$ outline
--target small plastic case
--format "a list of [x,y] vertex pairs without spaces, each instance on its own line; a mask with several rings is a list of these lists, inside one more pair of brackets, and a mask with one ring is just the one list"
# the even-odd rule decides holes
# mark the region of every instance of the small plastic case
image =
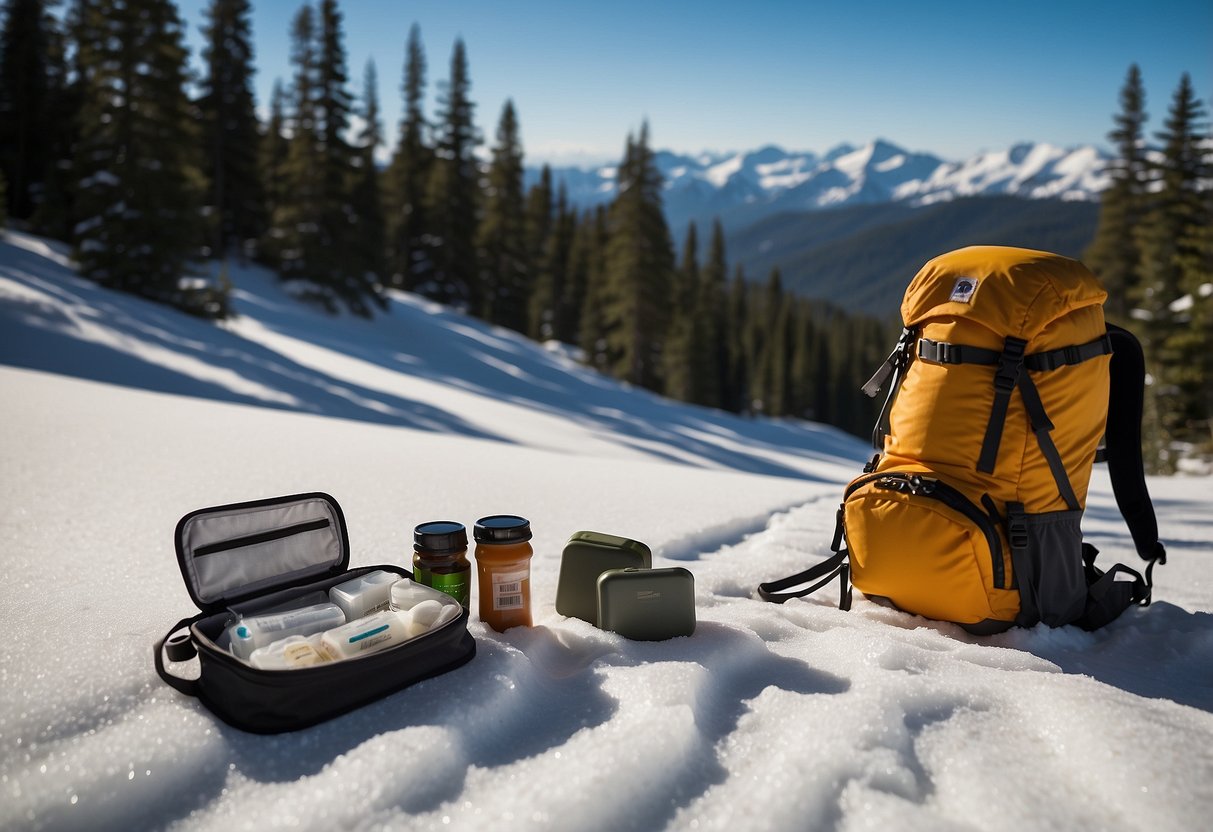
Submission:
[[401,578],[398,574],[377,570],[328,589],[331,602],[344,613],[346,621],[351,621],[388,609],[392,585]]
[[597,626],[599,622],[597,580],[603,572],[614,569],[637,568],[648,569],[651,565],[651,553],[648,547],[639,541],[593,531],[579,531],[572,535],[563,549],[555,604],[557,612],[563,615],[579,618]]
[[684,567],[655,569],[628,568],[604,571],[597,579],[597,605],[599,625],[602,629],[615,632],[629,639],[652,641],[691,635],[696,627],[693,574]]

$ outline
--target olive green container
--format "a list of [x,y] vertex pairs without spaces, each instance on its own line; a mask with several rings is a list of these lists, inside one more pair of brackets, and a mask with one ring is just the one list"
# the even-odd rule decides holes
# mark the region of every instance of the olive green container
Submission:
[[598,626],[598,598],[597,583],[599,575],[608,570],[630,568],[647,569],[651,567],[652,557],[649,547],[638,541],[598,532],[580,531],[572,535],[563,549],[556,599],[556,609],[560,614],[581,619]]
[[692,635],[696,626],[693,575],[684,567],[657,569],[635,569],[609,570],[598,577],[597,584],[599,627],[633,640],[653,641]]

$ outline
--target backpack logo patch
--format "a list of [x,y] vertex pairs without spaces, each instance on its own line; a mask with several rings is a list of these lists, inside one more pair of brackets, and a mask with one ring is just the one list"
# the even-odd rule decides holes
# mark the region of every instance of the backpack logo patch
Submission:
[[962,277],[956,280],[951,294],[948,300],[963,303],[969,303],[976,290],[979,280],[978,278]]

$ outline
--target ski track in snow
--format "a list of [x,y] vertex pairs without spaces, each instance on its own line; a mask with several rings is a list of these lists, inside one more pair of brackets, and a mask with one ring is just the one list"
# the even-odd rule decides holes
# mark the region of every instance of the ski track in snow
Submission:
[[[510,335],[459,318],[454,334],[507,361],[528,395],[501,402],[508,388],[441,353],[441,341],[341,347],[365,325],[315,316],[253,274],[239,301],[247,316],[219,329],[82,283],[42,244],[25,237],[0,256],[0,420],[9,427],[0,443],[0,536],[7,568],[0,590],[6,639],[0,663],[0,828],[42,829],[481,829],[487,826],[564,830],[733,829],[1200,829],[1213,804],[1213,613],[1210,567],[1213,494],[1209,479],[1150,480],[1172,561],[1156,571],[1156,601],[1096,633],[1039,627],[986,638],[872,604],[858,595],[851,613],[835,610],[836,587],[776,607],[753,598],[756,583],[792,573],[827,555],[838,497],[863,448],[817,426],[739,420],[669,404],[603,381]],[[181,513],[205,505],[314,489],[333,493],[346,509],[355,565],[403,561],[414,522],[516,509],[533,520],[535,627],[496,634],[472,618],[479,653],[470,664],[312,729],[266,738],[228,728],[154,676],[149,647],[174,621],[192,611],[172,554],[171,531]],[[656,566],[684,565],[695,573],[698,624],[694,637],[635,643],[554,612],[560,546],[579,527],[624,534],[650,543]],[[1103,471],[1095,472],[1084,531],[1111,562],[1136,560]],[[189,364],[135,348],[145,337],[243,364],[242,380],[270,395],[235,395]],[[432,407],[433,425],[371,416],[375,408],[332,411],[334,389],[383,404],[415,395]],[[399,309],[419,338],[441,339],[443,310],[413,299]],[[135,384],[122,338],[154,378]],[[573,405],[551,386],[593,397],[593,407]],[[264,354],[228,336],[255,338]]]

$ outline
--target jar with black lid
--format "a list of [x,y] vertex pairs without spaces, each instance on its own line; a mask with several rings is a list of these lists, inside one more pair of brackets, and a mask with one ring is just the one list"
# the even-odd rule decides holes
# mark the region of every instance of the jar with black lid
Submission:
[[415,526],[414,535],[413,579],[417,583],[435,588],[456,599],[466,609],[469,604],[471,564],[467,557],[468,541],[466,530],[462,524],[454,521],[431,521]]
[[505,631],[513,626],[532,626],[530,579],[530,564],[533,552],[530,542],[532,533],[529,521],[516,515],[494,515],[479,519],[473,528],[476,545],[475,558],[477,562],[479,602],[479,617],[489,626],[498,631]]

